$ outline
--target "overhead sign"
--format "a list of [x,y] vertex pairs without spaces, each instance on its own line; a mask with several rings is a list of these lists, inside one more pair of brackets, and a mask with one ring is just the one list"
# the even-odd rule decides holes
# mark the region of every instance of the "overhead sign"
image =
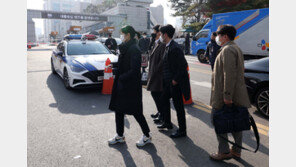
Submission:
[[42,18],[53,19],[57,19],[74,20],[92,21],[107,21],[107,16],[103,16],[91,15],[86,14],[70,13],[59,12],[51,11],[41,11],[41,16]]

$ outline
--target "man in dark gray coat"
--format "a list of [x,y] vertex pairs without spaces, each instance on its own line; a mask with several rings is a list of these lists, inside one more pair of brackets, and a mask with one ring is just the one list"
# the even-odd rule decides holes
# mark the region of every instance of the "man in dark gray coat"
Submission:
[[158,111],[156,114],[152,114],[151,117],[154,118],[154,122],[157,123],[162,123],[162,121],[163,115],[160,114],[162,105],[161,102],[161,96],[163,89],[163,79],[162,74],[163,62],[162,58],[164,54],[165,48],[165,44],[159,41],[160,34],[160,30],[159,32],[160,25],[157,25],[153,27],[153,34],[155,34],[155,41],[151,50],[149,54],[149,69],[147,85],[147,90],[150,91],[152,96],[154,100]]

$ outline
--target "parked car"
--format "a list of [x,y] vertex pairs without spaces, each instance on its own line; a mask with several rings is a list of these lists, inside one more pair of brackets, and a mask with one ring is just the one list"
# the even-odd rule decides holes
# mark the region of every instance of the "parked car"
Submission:
[[175,38],[174,41],[178,43],[183,51],[184,53],[185,51],[185,38]]
[[269,116],[269,57],[265,57],[257,60],[246,61],[245,64],[245,81],[251,103],[257,107],[257,110],[267,117]]

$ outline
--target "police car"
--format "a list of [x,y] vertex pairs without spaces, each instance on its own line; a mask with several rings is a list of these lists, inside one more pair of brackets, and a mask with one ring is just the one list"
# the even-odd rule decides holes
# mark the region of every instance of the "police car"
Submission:
[[58,74],[63,80],[64,84],[67,89],[76,88],[80,88],[96,86],[102,84],[104,76],[105,63],[108,57],[111,61],[111,63],[116,63],[118,60],[118,56],[114,55],[107,47],[100,42],[96,40],[96,36],[92,35],[66,35],[63,41],[60,42],[57,47],[53,52],[51,58],[51,69],[53,74]]

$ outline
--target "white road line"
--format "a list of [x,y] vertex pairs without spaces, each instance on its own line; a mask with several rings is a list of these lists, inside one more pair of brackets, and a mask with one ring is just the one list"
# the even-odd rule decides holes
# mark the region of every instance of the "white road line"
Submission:
[[192,84],[204,87],[211,88],[211,83],[203,81],[202,82],[191,80],[190,80]]
[[184,57],[188,60],[197,61],[199,59],[196,58],[192,58],[194,57],[190,58],[192,57],[188,58],[190,57]]
[[188,61],[188,60],[186,61],[190,64],[195,64],[196,62],[197,61],[193,62],[195,61]]

